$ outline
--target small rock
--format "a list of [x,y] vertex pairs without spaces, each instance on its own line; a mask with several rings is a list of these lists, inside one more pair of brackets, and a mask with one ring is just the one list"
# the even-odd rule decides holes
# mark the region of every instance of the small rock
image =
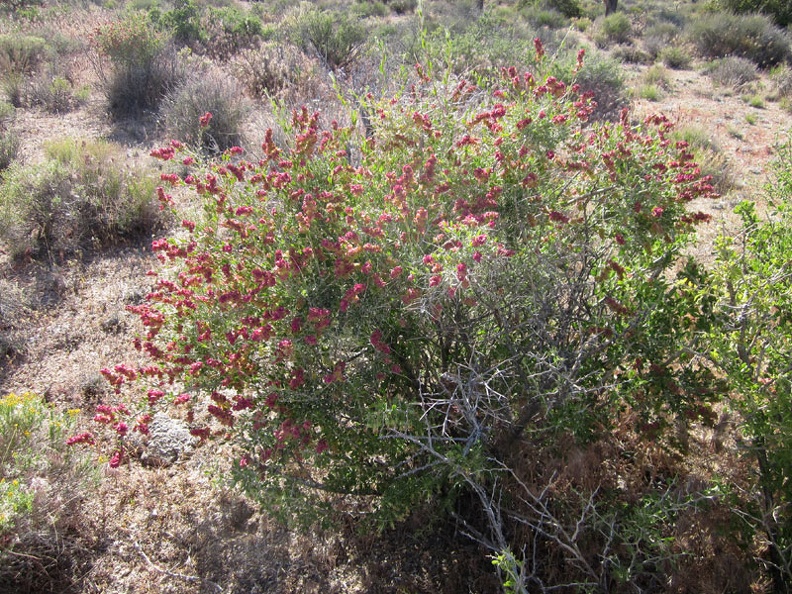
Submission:
[[143,463],[153,466],[168,466],[174,463],[179,459],[191,453],[198,439],[190,434],[188,425],[182,421],[174,419],[163,413],[156,413],[149,425],[149,433],[140,458]]

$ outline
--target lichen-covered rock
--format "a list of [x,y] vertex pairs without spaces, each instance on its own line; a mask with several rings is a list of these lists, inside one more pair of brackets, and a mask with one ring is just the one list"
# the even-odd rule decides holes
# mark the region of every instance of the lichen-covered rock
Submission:
[[149,425],[149,432],[140,457],[143,463],[154,466],[169,466],[192,451],[198,439],[190,434],[189,427],[183,421],[172,418],[163,413],[156,413]]

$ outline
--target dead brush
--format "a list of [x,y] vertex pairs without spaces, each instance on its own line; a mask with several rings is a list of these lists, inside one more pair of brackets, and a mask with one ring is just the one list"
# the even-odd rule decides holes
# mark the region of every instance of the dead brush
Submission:
[[282,99],[314,96],[310,89],[316,86],[317,64],[310,59],[296,46],[289,44],[267,42],[257,48],[243,50],[232,59],[232,69],[245,88],[252,96],[260,98],[267,97]]

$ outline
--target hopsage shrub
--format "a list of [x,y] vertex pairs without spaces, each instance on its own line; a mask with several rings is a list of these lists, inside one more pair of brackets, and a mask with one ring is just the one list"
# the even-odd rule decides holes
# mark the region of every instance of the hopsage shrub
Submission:
[[[487,455],[505,461],[517,441],[566,434],[583,441],[605,432],[626,405],[639,410],[640,429],[656,440],[677,416],[706,417],[705,395],[679,352],[692,324],[677,323],[694,305],[668,275],[696,222],[707,217],[687,212],[686,202],[709,191],[684,143],[675,145],[666,138],[671,123],[659,116],[633,127],[625,115],[619,124],[588,127],[591,102],[557,80],[508,70],[500,89],[488,94],[463,81],[445,88],[425,79],[399,98],[370,104],[374,125],[370,139],[335,123],[321,131],[317,114],[295,112],[291,147],[279,148],[268,131],[259,163],[244,161],[241,149],[231,149],[220,162],[182,178],[165,173],[164,181],[192,188],[205,206],[201,219],[182,222],[188,237],[156,240],[152,245],[163,265],[144,304],[132,307],[147,331],[135,343],[152,357],[152,364],[138,369],[122,365],[102,372],[115,387],[142,377],[153,384],[146,399],[153,409],[169,404],[190,406],[196,436],[232,434],[240,452],[234,473],[265,505],[288,516],[312,509],[321,495],[356,496],[373,501],[381,519],[392,520],[438,491],[448,492],[488,466]],[[106,407],[98,419],[126,434],[125,411]],[[196,162],[175,143],[153,153],[166,161]],[[202,407],[215,418],[212,424],[199,423]],[[171,201],[164,187],[159,199]]]

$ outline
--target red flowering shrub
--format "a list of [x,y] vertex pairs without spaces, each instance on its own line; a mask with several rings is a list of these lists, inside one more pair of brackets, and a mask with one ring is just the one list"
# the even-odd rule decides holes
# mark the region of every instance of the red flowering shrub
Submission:
[[[619,124],[587,124],[593,101],[553,78],[505,70],[500,88],[487,93],[463,80],[446,87],[424,78],[407,93],[388,102],[370,102],[374,132],[367,138],[334,122],[324,130],[317,115],[304,110],[293,115],[291,147],[278,147],[267,133],[259,162],[249,162],[235,148],[210,167],[196,167],[187,177],[163,176],[170,184],[190,186],[205,206],[201,220],[183,221],[187,237],[157,240],[153,246],[161,262],[155,289],[141,305],[131,307],[147,330],[137,344],[153,358],[150,367],[104,371],[115,387],[142,376],[155,385],[147,398],[155,407],[174,399],[207,409],[217,424],[194,427],[199,436],[231,434],[239,448],[237,477],[270,508],[295,515],[321,501],[340,504],[344,496],[367,499],[387,522],[439,491],[448,492],[508,463],[518,444],[565,434],[583,442],[606,434],[626,407],[634,408],[641,431],[660,440],[674,421],[707,417],[707,394],[681,352],[695,322],[684,319],[696,307],[670,274],[701,215],[688,212],[686,203],[711,191],[683,144],[668,140],[669,121],[656,116],[634,126],[625,111]],[[194,163],[177,142],[156,156]]]

